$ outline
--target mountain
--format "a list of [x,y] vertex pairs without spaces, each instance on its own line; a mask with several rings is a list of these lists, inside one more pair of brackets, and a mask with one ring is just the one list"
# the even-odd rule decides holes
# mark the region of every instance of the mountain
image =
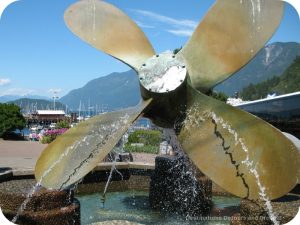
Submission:
[[61,102],[68,106],[69,109],[74,110],[79,110],[80,101],[83,108],[83,104],[85,108],[80,110],[87,111],[89,104],[91,108],[92,107],[105,108],[105,110],[113,110],[136,105],[139,101],[141,97],[140,96],[139,84],[138,77],[134,71],[132,70],[126,72],[120,73],[113,73],[106,76],[95,79],[87,83],[84,87],[77,89],[73,90],[66,95],[60,98],[60,103]]
[[4,96],[0,96],[0,103],[5,103],[10,101],[14,101],[18,99],[24,98],[33,99],[38,99],[49,100],[51,99],[45,96],[33,95],[23,95],[25,96],[17,95],[2,95]]
[[[8,103],[12,103],[21,107],[22,112],[27,112],[37,110],[53,110],[54,106],[54,102],[52,101],[45,100],[41,99],[36,99],[22,98],[17,100],[6,102]],[[55,102],[55,109],[58,110],[64,110],[66,106],[59,102]]]
[[215,87],[214,90],[218,92],[223,92],[228,95],[232,95],[236,92],[240,91],[251,83],[256,84],[273,77],[282,75],[287,68],[292,64],[296,56],[300,56],[300,44],[294,42],[282,43],[278,42],[271,44],[267,45],[265,48],[261,49],[257,55],[246,65],[240,70],[231,77]]
[[[95,79],[89,82],[81,88],[72,91],[60,99],[61,102],[67,105],[70,110],[78,110],[81,101],[81,111],[87,111],[89,105],[92,107],[105,108],[105,110],[113,110],[136,105],[140,99],[140,94],[138,77],[134,71],[131,70],[123,73],[113,73],[106,76]],[[264,48],[244,67],[233,76],[216,87],[215,91],[224,92],[228,95],[233,95],[236,91],[240,91],[245,87],[251,83],[255,84],[271,78],[275,76],[279,76],[290,66],[297,55],[300,55],[300,43],[289,42],[291,43],[276,43],[268,45]]]
[[300,91],[300,56],[298,56],[294,61],[290,67],[284,72],[282,76],[278,77],[276,76],[267,80],[262,82],[255,85],[251,84],[243,89],[240,94],[243,100],[254,100],[259,99],[263,97],[266,97],[268,93],[286,94],[288,93]]

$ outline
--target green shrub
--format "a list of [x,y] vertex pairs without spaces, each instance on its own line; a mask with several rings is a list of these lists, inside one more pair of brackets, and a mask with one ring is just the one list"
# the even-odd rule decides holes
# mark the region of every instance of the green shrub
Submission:
[[51,136],[43,136],[42,140],[41,138],[41,143],[44,144],[48,144],[52,142],[55,138]]
[[61,121],[60,121],[56,123],[56,129],[66,128],[70,128],[70,121],[66,119]]
[[160,143],[162,139],[162,134],[160,131],[156,130],[137,130],[130,134],[129,136],[127,145],[130,145],[134,143],[142,143],[146,146],[159,146]]

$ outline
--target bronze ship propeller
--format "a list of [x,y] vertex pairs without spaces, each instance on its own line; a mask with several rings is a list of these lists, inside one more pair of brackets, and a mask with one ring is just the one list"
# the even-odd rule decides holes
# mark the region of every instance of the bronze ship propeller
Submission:
[[45,187],[53,189],[64,189],[77,182],[93,169],[113,148],[132,123],[141,115],[149,118],[156,124],[168,128],[176,126],[179,141],[187,154],[198,168],[216,183],[229,192],[242,198],[257,199],[266,196],[270,199],[275,199],[289,192],[299,181],[299,153],[295,146],[278,130],[266,122],[248,113],[214,99],[205,94],[216,85],[223,81],[250,61],[273,35],[281,21],[284,5],[283,1],[265,0],[250,1],[240,0],[218,0],[200,23],[187,43],[177,54],[164,53],[156,54],[150,43],[138,26],[123,12],[107,2],[98,0],[81,0],[68,8],[65,13],[65,21],[69,29],[80,38],[95,48],[108,54],[132,67],[139,76],[141,94],[143,101],[136,107],[96,116],[87,121],[81,122],[77,127],[72,128],[49,145],[41,155],[36,165],[35,172],[36,179]]

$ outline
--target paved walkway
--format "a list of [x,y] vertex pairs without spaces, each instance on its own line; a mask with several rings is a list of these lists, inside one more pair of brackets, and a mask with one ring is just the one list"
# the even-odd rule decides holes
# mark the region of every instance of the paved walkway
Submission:
[[0,139],[0,168],[7,168],[17,169],[15,168],[22,169],[30,169],[34,168],[36,162],[39,156],[44,149],[47,145],[42,144],[38,142],[22,141],[7,141]]
[[[38,142],[22,141],[7,141],[0,139],[0,173],[1,169],[5,168],[18,169],[34,169],[36,161],[41,153],[47,145]],[[142,162],[152,164],[154,164],[156,155],[154,154],[134,153],[133,156],[134,162]]]

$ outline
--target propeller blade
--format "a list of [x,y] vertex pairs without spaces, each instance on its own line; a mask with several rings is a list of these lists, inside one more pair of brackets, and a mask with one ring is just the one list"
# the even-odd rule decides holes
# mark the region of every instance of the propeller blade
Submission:
[[151,100],[141,102],[138,106],[119,111],[104,114],[93,117],[86,121],[79,123],[76,127],[72,128],[52,142],[42,153],[36,164],[35,171],[36,180],[44,187],[52,189],[63,189],[77,182],[93,169],[97,164],[103,160],[106,155],[110,152],[130,126],[139,116],[148,105],[150,104]]
[[189,88],[188,95],[188,108],[185,119],[179,134],[179,140],[184,150],[192,160],[197,167],[217,184],[229,192],[242,198],[254,199],[258,199],[265,195],[266,198],[273,199],[280,197],[287,193],[299,182],[298,179],[300,168],[300,155],[296,147],[278,130],[264,121],[248,113],[207,96],[192,88]]
[[184,57],[191,80],[192,86],[198,90],[202,91],[206,91],[226,79],[252,59],[271,37],[280,23],[283,13],[284,5],[283,1],[265,0],[247,1],[249,0],[217,0],[216,4],[212,7],[202,22],[198,26],[190,39],[184,47],[178,54],[178,57]]
[[118,59],[127,64],[137,71],[146,60],[156,54],[147,38],[137,25],[125,14],[120,10],[114,6],[103,1],[95,0],[85,0],[83,1],[79,1],[68,8],[65,13],[65,21],[68,27],[73,33],[92,46]]

